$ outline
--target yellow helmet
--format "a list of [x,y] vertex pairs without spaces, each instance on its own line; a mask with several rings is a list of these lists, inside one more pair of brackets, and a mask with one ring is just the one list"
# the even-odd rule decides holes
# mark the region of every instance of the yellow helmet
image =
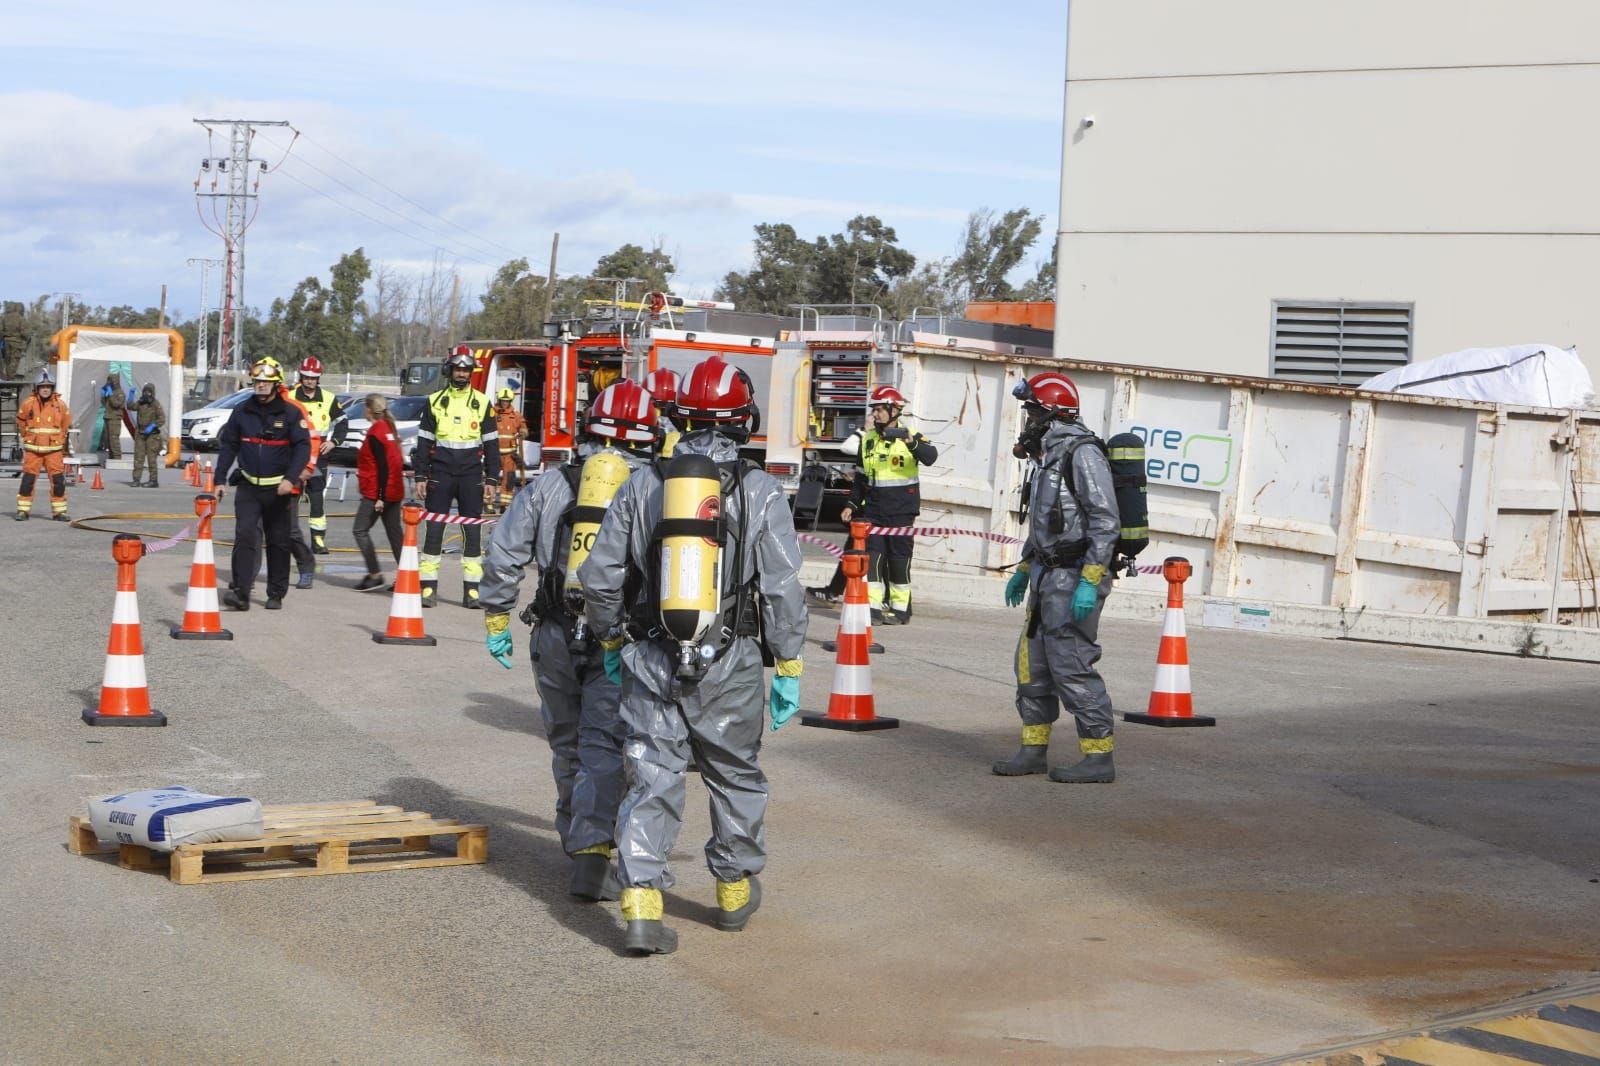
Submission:
[[280,383],[284,380],[282,367],[276,360],[270,357],[266,357],[254,363],[251,369],[251,380],[255,382],[264,381]]
[[498,401],[512,401],[515,397],[514,391],[508,387],[503,387],[495,394]]

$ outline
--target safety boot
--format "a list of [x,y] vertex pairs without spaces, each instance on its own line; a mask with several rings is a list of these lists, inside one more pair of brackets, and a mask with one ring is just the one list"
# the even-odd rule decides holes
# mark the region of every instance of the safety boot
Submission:
[[466,609],[473,610],[477,610],[481,609],[478,586],[475,584],[464,586],[463,597],[463,605]]
[[60,512],[52,515],[52,521],[59,522],[71,522],[70,515],[66,512]]
[[607,901],[619,899],[621,886],[610,860],[610,846],[598,845],[592,848],[581,850],[573,855],[573,867],[569,881],[569,894],[577,898],[593,901]]
[[759,909],[762,894],[759,878],[752,876],[736,882],[717,882],[717,893],[719,909],[716,918],[716,928],[725,931],[740,931],[744,929],[750,918]]
[[992,766],[992,773],[1001,776],[1022,776],[1048,772],[1047,751],[1051,725],[1047,724],[1023,725],[1021,745],[1017,754],[1010,759],[995,762]]
[[881,627],[885,625],[892,624],[887,621],[885,613],[880,609],[871,607],[869,616],[871,625],[875,627]]
[[431,609],[436,606],[437,599],[436,592],[436,587],[431,585],[426,585],[422,587],[421,596],[421,603],[422,607]]
[[20,522],[28,521],[30,516],[28,512],[18,510],[14,515],[14,520]]
[[300,572],[295,588],[305,590],[313,587],[314,577],[314,571],[310,570]]
[[326,546],[324,533],[317,531],[311,531],[311,550],[314,555],[326,555],[330,553]]
[[250,610],[250,603],[248,597],[229,587],[223,594],[222,603],[230,609],[243,612]]
[[147,483],[147,487],[152,488],[159,488],[157,477],[151,476]]
[[1115,781],[1115,772],[1112,753],[1107,752],[1088,754],[1079,762],[1071,766],[1058,767],[1049,772],[1049,780],[1060,783],[1110,783]]
[[664,926],[662,918],[664,908],[661,890],[643,887],[627,887],[621,891],[621,906],[626,925],[624,950],[639,955],[671,954],[677,949],[678,937],[674,931]]

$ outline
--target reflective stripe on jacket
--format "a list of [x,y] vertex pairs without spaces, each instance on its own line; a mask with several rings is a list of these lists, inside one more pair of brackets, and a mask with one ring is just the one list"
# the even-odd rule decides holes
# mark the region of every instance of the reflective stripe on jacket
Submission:
[[25,450],[43,454],[62,450],[67,444],[71,421],[70,411],[57,393],[53,393],[48,401],[42,401],[35,392],[25,398],[17,411],[16,422]]

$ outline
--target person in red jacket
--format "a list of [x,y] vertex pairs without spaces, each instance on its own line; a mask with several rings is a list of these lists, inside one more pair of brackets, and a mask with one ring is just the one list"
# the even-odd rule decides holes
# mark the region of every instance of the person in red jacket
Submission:
[[377,393],[365,399],[365,414],[370,424],[356,459],[361,498],[353,527],[353,536],[362,553],[368,572],[355,587],[361,592],[383,587],[384,581],[370,530],[381,517],[394,558],[398,561],[403,540],[401,503],[405,494],[403,456],[399,445],[397,428],[385,398]]

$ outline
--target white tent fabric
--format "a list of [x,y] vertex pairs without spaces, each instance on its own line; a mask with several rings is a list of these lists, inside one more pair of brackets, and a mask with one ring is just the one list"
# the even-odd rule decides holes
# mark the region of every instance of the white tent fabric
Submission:
[[[181,418],[182,368],[171,365],[170,337],[164,330],[146,333],[103,331],[80,327],[72,343],[69,359],[57,365],[60,392],[69,405],[75,430],[74,451],[88,454],[95,443],[96,429],[100,416],[101,391],[113,369],[118,373],[123,388],[136,396],[147,382],[156,386],[156,394],[167,410],[167,439],[177,435]],[[134,441],[125,426],[115,428],[120,432],[124,457],[130,457]]]
[[1533,344],[1507,347],[1467,349],[1391,370],[1372,378],[1360,387],[1365,390],[1563,409],[1590,407],[1595,399],[1593,381],[1574,347],[1569,349],[1553,345]]

